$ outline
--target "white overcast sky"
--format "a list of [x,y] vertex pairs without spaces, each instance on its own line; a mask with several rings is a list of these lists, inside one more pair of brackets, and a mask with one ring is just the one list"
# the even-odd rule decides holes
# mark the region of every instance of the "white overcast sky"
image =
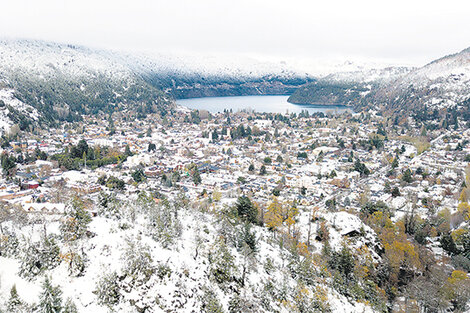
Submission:
[[234,53],[286,57],[318,58],[351,57],[394,60],[407,63],[422,64],[444,55],[460,51],[470,45],[470,0],[395,0],[391,1],[379,0],[289,0],[283,1],[269,0],[126,0],[0,0],[0,37],[10,37],[31,38],[86,45],[95,47],[130,50],[179,51],[205,53]]

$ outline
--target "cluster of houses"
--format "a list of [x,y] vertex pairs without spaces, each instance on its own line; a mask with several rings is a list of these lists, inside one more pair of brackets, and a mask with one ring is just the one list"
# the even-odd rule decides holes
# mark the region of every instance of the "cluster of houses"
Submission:
[[[110,132],[106,121],[89,115],[79,127],[63,127],[21,142],[12,142],[6,152],[32,155],[38,149],[49,156],[63,152],[66,147],[85,139],[89,146],[106,146],[121,151],[127,148],[133,153],[124,163],[107,165],[96,169],[84,168],[79,171],[68,171],[49,159],[36,161],[28,164],[18,164],[15,176],[1,179],[0,200],[21,207],[27,212],[48,212],[52,214],[63,211],[65,200],[56,195],[59,188],[91,197],[108,190],[108,186],[98,183],[100,176],[116,177],[126,182],[126,189],[119,195],[126,197],[141,190],[153,190],[158,195],[183,191],[191,198],[210,196],[217,190],[223,198],[232,199],[243,193],[251,195],[256,202],[265,203],[273,196],[306,204],[327,207],[327,201],[332,199],[339,208],[360,207],[360,200],[364,193],[369,201],[383,201],[398,210],[407,210],[411,196],[425,214],[430,203],[421,199],[432,197],[439,207],[456,208],[460,183],[465,179],[466,155],[470,153],[465,140],[470,136],[469,131],[461,132],[440,130],[424,152],[419,153],[414,144],[397,136],[383,140],[383,147],[366,149],[358,143],[370,141],[370,135],[376,133],[380,117],[365,123],[351,122],[347,116],[294,118],[292,124],[252,113],[241,112],[232,114],[228,123],[226,113],[205,116],[199,124],[184,122],[185,111],[181,110],[167,122],[150,118],[143,120],[127,120],[118,115],[114,122],[115,131]],[[245,128],[256,129],[256,134],[237,139],[232,139],[231,132],[242,123]],[[360,160],[370,171],[370,175],[363,175],[354,169],[355,160]],[[142,182],[134,182],[131,173],[137,169],[142,169],[146,179]],[[400,177],[407,168],[413,172],[413,182],[404,184]],[[392,194],[384,187],[388,184],[400,189],[400,195]],[[179,173],[171,184],[165,184],[161,178],[166,176],[173,180],[173,173]],[[193,177],[196,168],[201,178],[200,182],[194,182]],[[392,168],[391,161],[397,159],[396,165]],[[427,177],[415,173],[428,173]]]

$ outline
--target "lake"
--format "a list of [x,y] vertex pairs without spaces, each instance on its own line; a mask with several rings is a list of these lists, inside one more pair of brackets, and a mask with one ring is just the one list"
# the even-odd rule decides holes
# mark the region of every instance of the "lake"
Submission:
[[342,106],[302,105],[294,104],[287,102],[288,96],[274,95],[262,95],[260,96],[247,96],[225,97],[208,97],[202,98],[180,99],[175,102],[178,104],[193,109],[204,109],[212,113],[223,112],[225,108],[228,110],[232,109],[235,112],[243,110],[253,110],[257,112],[278,113],[294,112],[299,114],[302,110],[306,110],[310,113],[321,112],[332,112],[341,113],[347,111],[353,112],[350,107]]

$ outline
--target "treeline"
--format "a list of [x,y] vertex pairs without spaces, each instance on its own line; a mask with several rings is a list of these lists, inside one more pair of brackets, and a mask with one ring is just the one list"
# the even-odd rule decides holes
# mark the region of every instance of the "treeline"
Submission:
[[299,88],[288,98],[288,102],[299,104],[314,104],[337,105],[356,104],[360,102],[362,98],[361,93],[370,90],[366,88],[355,84],[341,83],[332,83],[328,82],[318,81]]
[[27,153],[24,155],[20,152],[16,154],[10,154],[4,151],[1,155],[0,160],[3,175],[10,177],[16,175],[16,164],[27,164],[33,162],[37,160],[47,160],[48,156],[46,152],[42,151],[37,147],[31,155]]
[[107,165],[123,162],[127,159],[128,156],[132,155],[128,146],[126,146],[125,152],[121,153],[115,150],[105,146],[101,146],[89,147],[86,141],[83,138],[78,144],[65,149],[64,153],[56,154],[50,157],[54,160],[58,161],[58,165],[68,170],[78,170],[85,166],[93,169]]

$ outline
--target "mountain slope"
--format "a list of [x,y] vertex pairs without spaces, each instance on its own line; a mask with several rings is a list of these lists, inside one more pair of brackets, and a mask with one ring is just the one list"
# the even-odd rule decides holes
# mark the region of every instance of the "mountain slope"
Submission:
[[313,80],[310,75],[295,70],[290,66],[280,62],[261,61],[254,58],[234,55],[230,56],[214,56],[173,54],[169,55],[161,54],[150,55],[146,54],[126,55],[126,64],[137,72],[141,73],[145,80],[151,84],[160,88],[176,98],[186,98],[216,96],[230,96],[276,94],[290,94],[299,86]]
[[343,105],[358,106],[362,104],[366,96],[374,90],[382,88],[399,77],[409,72],[412,69],[405,67],[387,67],[380,69],[372,69],[357,71],[333,73],[315,81],[298,89],[289,97],[288,101],[292,103],[303,104],[334,105]]
[[[281,63],[263,62],[248,57],[218,57],[129,53],[92,49],[84,47],[33,40],[5,40],[0,40],[0,87],[14,91],[14,96],[20,101],[37,109],[39,113],[39,121],[53,122],[63,120],[79,120],[81,114],[95,114],[99,111],[110,112],[117,109],[130,106],[138,112],[143,114],[154,112],[165,114],[172,106],[171,97],[181,98],[213,96],[269,94],[287,94],[292,92],[299,86],[313,80],[307,75],[298,73]],[[27,118],[24,128],[35,121]]]
[[[32,312],[39,299],[44,277],[49,277],[63,292],[63,299],[72,298],[79,312],[276,312],[284,313],[291,312],[373,312],[371,305],[348,298],[331,287],[331,278],[323,266],[299,253],[295,243],[287,235],[279,245],[270,231],[265,228],[237,222],[226,212],[211,214],[184,207],[178,198],[158,205],[144,193],[127,200],[108,197],[106,208],[100,207],[98,216],[90,223],[87,234],[72,242],[61,242],[62,231],[60,217],[49,216],[47,223],[47,235],[42,225],[25,225],[22,229],[13,222],[4,237],[26,249],[12,249],[13,244],[0,246],[0,275],[3,280],[0,289],[0,303],[7,303],[10,290],[15,283],[25,312]],[[46,263],[45,258],[54,260],[49,269],[43,268],[43,272],[25,270],[31,262]],[[347,213],[332,214],[332,216],[349,216],[349,222],[357,220]],[[365,232],[372,236],[372,230],[364,225]],[[357,227],[363,223],[358,221],[349,227]],[[332,234],[342,237],[333,227]],[[35,254],[29,252],[36,249],[42,251]],[[66,257],[75,256],[69,263]]]
[[122,105],[157,106],[152,110],[163,112],[167,106],[163,93],[159,90],[146,82],[136,73],[104,52],[75,46],[28,40],[1,40],[0,45],[0,74],[5,87],[14,90],[14,94],[17,99],[36,108],[40,113],[40,118],[46,121],[67,120],[71,121],[80,119],[80,114],[95,113],[100,110],[109,111]]
[[388,109],[395,110],[415,110],[427,106],[431,106],[435,109],[451,108],[464,101],[470,97],[470,47],[461,52],[443,57],[428,64],[420,68],[414,70],[377,91],[371,100],[376,103],[384,104]]
[[317,81],[298,89],[288,100],[294,103],[336,104],[351,105],[358,109],[369,108],[387,111],[392,113],[419,112],[426,107],[435,110],[441,110],[445,108],[449,110],[463,109],[467,111],[470,97],[470,47],[458,53],[446,56],[430,63],[420,68],[393,67],[376,70],[359,71],[338,73],[327,76]]

